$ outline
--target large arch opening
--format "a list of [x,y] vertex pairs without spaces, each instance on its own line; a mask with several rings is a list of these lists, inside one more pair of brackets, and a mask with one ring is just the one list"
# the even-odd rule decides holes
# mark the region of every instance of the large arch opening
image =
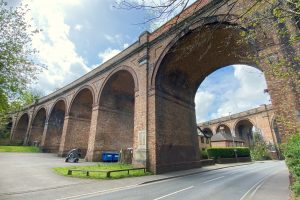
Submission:
[[79,148],[82,153],[82,157],[85,157],[87,151],[90,129],[92,113],[93,101],[93,92],[88,88],[84,88],[76,95],[71,105],[69,113],[68,125],[67,132],[65,140],[64,153],[74,148]]
[[62,100],[58,100],[60,101],[56,102],[52,109],[48,120],[47,129],[44,142],[43,149],[44,152],[51,152],[56,153],[58,152],[61,140],[61,136],[62,134],[65,116],[66,108],[65,102]]
[[160,60],[154,73],[154,79],[152,80],[155,84],[156,93],[155,98],[156,120],[157,150],[156,166],[158,172],[167,171],[171,171],[166,166],[177,169],[198,166],[199,155],[198,142],[196,138],[197,134],[197,126],[194,100],[198,87],[208,75],[223,67],[235,64],[248,64],[256,66],[249,58],[249,52],[252,56],[254,52],[250,47],[244,43],[240,43],[240,28],[233,25],[216,23],[204,26],[191,31],[175,42],[173,46],[165,52],[164,57]]
[[25,140],[26,134],[28,128],[29,122],[29,117],[27,113],[24,113],[19,119],[16,125],[15,131],[14,132],[12,140],[14,143],[23,144],[24,140]]
[[95,151],[99,154],[104,151],[119,151],[123,149],[133,148],[134,127],[135,87],[135,82],[133,76],[129,71],[125,70],[119,70],[109,77],[102,90],[99,101],[99,116],[97,126],[98,131],[96,137]]
[[248,120],[242,120],[238,122],[235,127],[235,133],[238,137],[244,141],[245,145],[245,146],[252,147],[254,146],[254,142],[253,140],[254,136],[253,135],[253,131],[254,125]]
[[28,141],[28,145],[32,145],[39,146],[42,140],[43,134],[46,118],[46,112],[45,108],[40,108],[42,109],[39,109],[33,120],[31,129]]

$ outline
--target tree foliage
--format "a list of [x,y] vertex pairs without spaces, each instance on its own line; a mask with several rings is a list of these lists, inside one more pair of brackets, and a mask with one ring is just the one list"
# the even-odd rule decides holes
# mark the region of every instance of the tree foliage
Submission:
[[294,135],[289,138],[286,144],[282,145],[282,147],[285,158],[286,163],[292,176],[292,188],[296,195],[299,196],[300,196],[300,135],[299,133]]
[[39,31],[33,28],[27,21],[25,17],[27,10],[26,6],[21,6],[14,8],[8,7],[7,3],[2,0],[0,2],[0,113],[8,112],[8,110],[10,103],[20,97],[23,98],[27,96],[25,91],[30,83],[35,80],[37,74],[42,68],[34,59],[35,54],[38,53],[36,49],[32,48],[32,37]]

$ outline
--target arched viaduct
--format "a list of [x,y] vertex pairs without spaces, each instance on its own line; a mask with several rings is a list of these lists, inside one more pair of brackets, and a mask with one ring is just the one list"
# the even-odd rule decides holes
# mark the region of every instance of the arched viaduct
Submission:
[[[77,80],[53,93],[40,99],[33,105],[14,115],[11,139],[28,145],[37,141],[44,150],[50,152],[57,152],[62,155],[72,148],[77,147],[83,149],[87,161],[99,159],[102,151],[111,150],[118,150],[129,147],[133,147],[133,164],[137,166],[145,166],[154,173],[195,167],[200,165],[195,112],[194,97],[198,87],[207,75],[218,69],[233,64],[247,64],[258,68],[264,71],[267,66],[264,59],[258,64],[248,58],[249,53],[262,55],[266,58],[284,56],[284,51],[275,30],[259,30],[259,34],[265,32],[266,38],[260,40],[259,48],[239,43],[240,31],[246,29],[240,21],[230,18],[242,13],[239,9],[228,10],[229,1],[216,0],[212,1],[207,0],[194,3],[182,13],[180,17],[176,17],[152,33],[146,32],[142,33],[137,41],[116,56]],[[286,91],[282,91],[280,87],[286,81],[265,74],[274,109],[278,112],[285,113],[294,123],[293,130],[300,128],[297,120],[297,111],[299,111],[299,95],[293,92],[292,86]],[[237,8],[243,8],[242,4]]]
[[243,140],[247,146],[251,146],[253,141],[253,136],[254,132],[261,134],[266,142],[268,143],[277,145],[281,143],[281,139],[278,130],[275,113],[274,112],[271,105],[262,105],[259,107],[242,112],[230,115],[198,124],[202,131],[204,131],[213,135],[217,134],[220,130],[220,127],[224,127],[228,132],[231,135],[238,138]]

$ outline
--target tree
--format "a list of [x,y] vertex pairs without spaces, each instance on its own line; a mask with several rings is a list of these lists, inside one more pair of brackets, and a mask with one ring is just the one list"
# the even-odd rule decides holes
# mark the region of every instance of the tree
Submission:
[[9,103],[20,97],[24,97],[24,92],[32,81],[36,79],[36,74],[43,68],[33,59],[38,50],[31,47],[32,37],[39,31],[35,29],[26,21],[25,16],[26,12],[28,11],[26,7],[21,6],[14,8],[9,8],[6,2],[2,0],[0,2],[0,113],[4,113],[8,111]]

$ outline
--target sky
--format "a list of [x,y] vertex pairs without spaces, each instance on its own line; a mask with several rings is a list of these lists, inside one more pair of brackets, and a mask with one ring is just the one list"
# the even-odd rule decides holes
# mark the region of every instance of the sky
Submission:
[[[43,30],[33,38],[33,47],[39,50],[37,59],[48,68],[38,75],[38,79],[36,83],[32,85],[32,88],[43,91],[45,95],[50,93],[59,88],[64,86],[80,77],[109,59],[136,41],[139,35],[146,30],[151,31],[164,22],[162,21],[144,24],[150,14],[141,10],[127,10],[115,8],[115,0],[90,0],[86,1],[80,0],[12,0],[8,2],[12,5],[16,5],[21,2],[28,5],[29,9],[26,18],[35,26]],[[197,122],[201,122],[253,108],[265,103],[270,103],[268,94],[264,94],[263,90],[267,87],[263,74],[255,68],[236,65],[223,68],[208,76],[200,86],[195,97]],[[145,0],[144,1],[158,2],[162,0]],[[140,2],[141,0],[131,0]]]

